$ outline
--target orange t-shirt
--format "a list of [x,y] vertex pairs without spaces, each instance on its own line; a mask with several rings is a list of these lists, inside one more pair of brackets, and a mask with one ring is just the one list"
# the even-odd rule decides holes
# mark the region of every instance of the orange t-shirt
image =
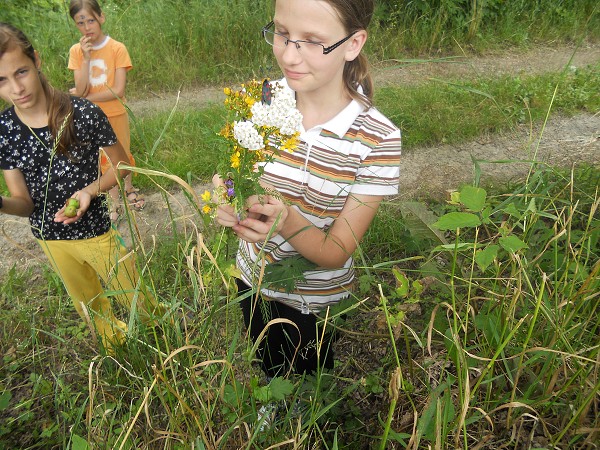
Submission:
[[[128,72],[132,67],[131,59],[128,52],[124,44],[106,36],[106,39],[100,44],[92,48],[90,61],[89,82],[89,92],[92,93],[103,91],[114,85],[114,81],[116,70],[120,68],[125,68]],[[108,101],[95,102],[103,111],[107,117],[112,117],[126,113],[126,109],[121,102],[125,103],[125,97]],[[70,47],[68,67],[71,70],[77,70],[81,69],[83,61],[83,52],[79,43]]]

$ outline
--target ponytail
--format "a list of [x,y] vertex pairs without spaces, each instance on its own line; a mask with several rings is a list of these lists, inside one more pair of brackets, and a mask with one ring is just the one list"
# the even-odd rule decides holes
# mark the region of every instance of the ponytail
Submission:
[[48,125],[51,135],[55,138],[56,153],[70,157],[69,150],[77,141],[75,131],[73,116],[73,106],[70,95],[51,86],[44,74],[40,73],[39,75],[43,90],[46,97],[47,105]]
[[[371,107],[373,102],[373,81],[370,73],[368,60],[365,55],[361,53],[355,60],[346,62],[343,73],[343,80],[346,89],[352,98],[365,106],[367,109]],[[362,93],[358,91],[359,86],[362,87]]]
[[[343,75],[343,83],[349,95],[355,100],[361,103],[367,108],[372,107],[373,97],[373,82],[370,73],[370,67],[366,57],[362,52],[352,61],[347,61],[344,68]],[[373,15],[374,9],[374,0],[324,0],[335,9],[347,33],[354,32],[360,30],[367,30]],[[359,86],[362,87],[362,93],[359,92]]]

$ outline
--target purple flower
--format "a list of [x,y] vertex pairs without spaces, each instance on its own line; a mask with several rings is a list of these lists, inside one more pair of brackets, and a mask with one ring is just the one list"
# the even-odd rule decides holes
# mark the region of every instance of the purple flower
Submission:
[[234,187],[233,189],[232,187],[227,189],[227,196],[230,197],[230,198],[235,196],[235,192]]
[[232,188],[234,183],[232,179],[226,179],[224,183],[228,188]]

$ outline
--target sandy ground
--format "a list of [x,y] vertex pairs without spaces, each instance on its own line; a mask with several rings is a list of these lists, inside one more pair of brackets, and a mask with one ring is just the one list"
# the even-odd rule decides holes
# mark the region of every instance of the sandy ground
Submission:
[[[447,191],[473,179],[473,158],[485,161],[481,163],[482,179],[488,182],[501,182],[526,176],[531,160],[566,167],[586,162],[600,166],[600,112],[593,114],[583,114],[572,118],[552,117],[543,130],[524,127],[506,133],[489,135],[463,144],[411,149],[404,153],[401,164],[401,185],[398,200],[414,199],[422,196],[443,197]],[[376,86],[420,83],[430,79],[465,78],[498,74],[528,74],[560,70],[567,66],[579,67],[600,63],[600,46],[590,46],[579,48],[538,48],[526,51],[475,57],[458,57],[434,61],[389,61],[374,68]],[[0,241],[0,277],[15,264],[20,269],[45,263],[44,256],[33,239],[26,219],[0,215],[1,236]],[[156,94],[144,99],[130,99],[129,106],[136,115],[142,116],[152,110],[161,109],[169,110],[177,103],[179,109],[204,107],[211,103],[223,101],[222,89],[216,87],[190,90],[185,92]],[[150,244],[156,237],[167,232],[170,220],[164,192],[146,193],[147,204],[143,211],[135,213],[134,231]],[[193,227],[198,221],[179,188],[166,194],[174,214],[179,217],[182,225]],[[124,221],[119,228],[129,241],[131,227]],[[204,186],[193,186],[198,195],[204,190]]]

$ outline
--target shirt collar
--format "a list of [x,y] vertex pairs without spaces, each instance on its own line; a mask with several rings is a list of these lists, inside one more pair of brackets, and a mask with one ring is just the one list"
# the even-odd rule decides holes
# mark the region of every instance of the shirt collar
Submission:
[[92,50],[99,50],[106,46],[108,43],[110,39],[111,38],[107,35],[106,34],[104,40],[100,43],[92,47]]
[[[363,105],[354,99],[348,105],[334,117],[325,123],[316,126],[311,129],[324,129],[334,133],[341,138],[343,137],[352,125],[357,117],[364,111]],[[293,92],[295,98],[295,92],[289,87],[285,78],[278,81],[278,83],[285,88]],[[361,86],[358,87],[358,92],[362,94],[363,90]]]

